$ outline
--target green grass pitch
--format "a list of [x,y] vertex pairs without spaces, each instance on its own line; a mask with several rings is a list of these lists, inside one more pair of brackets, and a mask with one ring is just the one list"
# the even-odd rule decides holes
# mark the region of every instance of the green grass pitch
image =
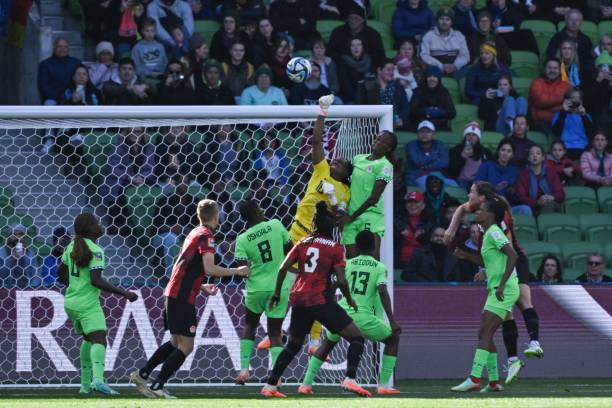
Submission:
[[456,394],[449,391],[450,386],[457,384],[461,379],[455,380],[417,380],[401,381],[397,385],[403,394],[396,396],[365,399],[348,394],[343,394],[337,387],[325,386],[315,387],[316,395],[311,397],[298,396],[296,386],[284,386],[283,390],[289,398],[269,400],[262,398],[258,394],[260,387],[251,386],[186,388],[169,386],[168,389],[179,398],[175,400],[156,400],[144,399],[131,388],[118,387],[119,397],[78,397],[76,388],[0,388],[0,408],[132,408],[241,407],[297,407],[354,408],[366,408],[370,407],[385,408],[416,407],[447,408],[474,408],[485,407],[489,408],[568,407],[612,407],[612,381],[608,379],[521,379],[501,393],[481,395],[477,393]]

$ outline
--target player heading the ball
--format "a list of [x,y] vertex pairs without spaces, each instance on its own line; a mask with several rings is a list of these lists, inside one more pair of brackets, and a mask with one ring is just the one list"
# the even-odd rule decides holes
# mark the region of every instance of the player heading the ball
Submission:
[[[200,224],[187,235],[173,268],[170,280],[164,291],[165,300],[164,319],[165,328],[171,332],[171,340],[161,345],[143,367],[131,373],[130,378],[140,393],[148,397],[173,398],[164,388],[165,383],[181,366],[193,349],[197,322],[195,302],[198,294],[201,290],[209,295],[215,295],[218,290],[214,285],[203,284],[204,275],[220,277],[249,275],[249,268],[245,266],[234,268],[225,268],[215,264],[214,254],[215,254],[213,233],[219,225],[219,206],[214,200],[204,199],[197,204],[197,214]],[[148,386],[147,381],[153,370],[162,363],[162,367],[156,379]]]

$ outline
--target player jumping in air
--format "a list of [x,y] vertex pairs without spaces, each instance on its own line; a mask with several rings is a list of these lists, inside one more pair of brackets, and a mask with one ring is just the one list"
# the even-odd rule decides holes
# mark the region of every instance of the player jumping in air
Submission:
[[[479,340],[474,359],[470,376],[462,383],[452,388],[452,391],[464,392],[469,391],[476,391],[487,392],[504,390],[499,382],[497,363],[497,355],[493,337],[496,331],[511,311],[520,294],[519,285],[515,266],[518,256],[507,236],[503,232],[501,224],[504,220],[505,212],[505,205],[500,198],[495,197],[482,204],[476,216],[476,222],[485,230],[482,241],[482,247],[480,251],[487,273],[487,287],[488,295],[483,311],[478,336]],[[485,367],[487,368],[489,381],[488,385],[480,390],[480,378]]]
[[383,131],[376,137],[370,154],[356,155],[353,160],[353,170],[351,181],[350,198],[348,212],[341,217],[340,221],[344,226],[342,233],[342,244],[346,245],[348,259],[356,256],[355,237],[362,230],[369,230],[373,232],[375,239],[375,248],[373,254],[374,258],[379,259],[381,238],[385,232],[384,212],[382,194],[386,186],[393,178],[394,151],[397,146],[397,138],[391,131]]
[[[543,350],[539,342],[539,317],[531,302],[531,294],[529,284],[529,265],[526,253],[517,241],[513,228],[514,222],[510,207],[503,197],[499,197],[506,208],[503,226],[506,234],[512,243],[519,256],[516,266],[519,281],[520,295],[517,304],[521,310],[530,339],[529,347],[523,353],[528,357],[543,357]],[[479,181],[473,184],[468,195],[468,202],[460,206],[455,212],[449,227],[445,233],[445,244],[451,242],[456,232],[460,220],[465,212],[474,212],[487,200],[492,199],[498,196],[493,186],[487,182]],[[508,356],[507,365],[508,372],[505,382],[509,384],[515,380],[524,364],[518,357],[517,349],[518,337],[518,330],[511,312],[502,326],[503,337]],[[466,254],[457,254],[465,256],[467,260],[480,264],[482,261]]]
[[240,343],[241,371],[235,380],[236,384],[244,384],[250,377],[249,366],[253,348],[255,335],[259,322],[261,314],[265,313],[267,318],[268,334],[271,343],[270,352],[273,365],[282,350],[281,328],[288,309],[288,298],[291,281],[287,279],[283,285],[279,303],[273,308],[269,308],[269,301],[274,292],[273,286],[276,280],[281,262],[292,247],[291,240],[289,234],[281,222],[275,219],[266,221],[263,213],[256,202],[251,199],[242,203],[239,209],[241,216],[248,224],[248,229],[237,237],[235,253],[235,258],[239,265],[248,265],[251,272],[246,282],[245,307],[245,317],[246,323]]
[[[397,360],[399,337],[401,330],[394,318],[389,294],[387,290],[387,270],[384,264],[378,261],[372,256],[374,249],[374,233],[365,230],[356,235],[356,245],[360,255],[347,261],[346,274],[351,293],[357,305],[357,311],[353,310],[343,298],[339,303],[353,320],[365,338],[375,342],[381,342],[385,344],[377,393],[383,395],[398,394],[400,391],[389,386],[389,382]],[[340,340],[340,336],[330,333],[310,359],[306,375],[303,383],[297,391],[302,394],[313,394],[312,385],[315,378],[327,357]],[[375,308],[379,297],[390,324],[375,315]]]
[[[148,397],[173,398],[164,388],[165,383],[180,367],[193,349],[197,322],[195,303],[198,292],[203,291],[210,295],[217,294],[217,288],[212,285],[202,285],[204,275],[223,277],[235,275],[248,277],[249,271],[248,267],[226,268],[216,265],[214,257],[215,253],[213,231],[219,226],[219,206],[214,200],[204,199],[197,204],[197,214],[200,224],[189,233],[184,242],[168,283],[164,292],[165,299],[164,320],[165,328],[171,332],[171,340],[161,345],[143,367],[130,374],[130,381],[136,385],[139,392]],[[162,363],[162,367],[157,377],[149,387],[147,381],[153,370]]]
[[[349,202],[350,194],[349,180],[352,172],[352,165],[346,159],[334,158],[329,164],[325,158],[323,144],[323,135],[325,120],[328,114],[328,110],[335,96],[331,94],[319,98],[320,113],[316,120],[312,140],[312,155],[313,173],[310,179],[304,196],[298,205],[295,218],[290,230],[290,234],[293,244],[311,234],[316,203],[323,201],[327,204],[329,209],[337,209],[346,210]],[[309,352],[312,353],[320,343],[322,328],[320,322],[315,322],[310,333]],[[269,347],[269,341],[266,337],[257,347],[261,349]]]
[[103,228],[94,214],[84,213],[76,217],[74,223],[75,238],[65,250],[58,270],[59,280],[68,286],[64,301],[64,308],[73,325],[75,332],[84,337],[80,347],[81,385],[80,394],[89,394],[91,390],[110,395],[119,394],[104,382],[104,377],[107,327],[104,313],[99,300],[101,290],[119,295],[132,302],[138,299],[138,294],[117,287],[107,282],[102,276],[105,257],[102,249],[96,244],[96,240],[103,235]]
[[364,339],[362,334],[345,310],[335,302],[332,281],[332,275],[336,276],[338,286],[345,298],[348,305],[357,310],[356,305],[349,290],[344,271],[345,263],[343,247],[332,239],[335,225],[334,215],[328,210],[325,201],[316,204],[316,211],[313,222],[315,229],[314,233],[299,241],[291,250],[281,265],[277,279],[274,293],[271,299],[272,308],[279,303],[287,272],[294,263],[298,262],[299,270],[291,291],[289,301],[292,307],[291,321],[288,342],[278,358],[260,394],[269,397],[286,397],[276,389],[278,381],[286,368],[300,351],[314,321],[318,320],[330,331],[341,336],[350,343],[347,353],[347,364],[346,377],[341,384],[342,388],[362,396],[372,396],[369,392],[358,385],[355,380],[358,367],[364,347]]

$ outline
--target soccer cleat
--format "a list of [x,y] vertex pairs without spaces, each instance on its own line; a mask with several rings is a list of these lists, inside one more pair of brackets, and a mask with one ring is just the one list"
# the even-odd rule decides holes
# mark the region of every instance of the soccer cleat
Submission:
[[507,371],[508,373],[505,382],[506,385],[510,384],[516,380],[521,369],[523,368],[524,364],[521,360],[517,359],[513,361],[512,362],[508,361],[507,366]]
[[92,390],[103,394],[110,395],[119,395],[119,393],[111,388],[108,384],[101,382],[93,382],[92,385]]
[[377,389],[377,394],[380,395],[396,395],[401,393],[401,391],[397,389],[390,387],[382,386],[378,386]]
[[129,379],[130,377],[130,382],[136,386],[138,392],[145,396],[149,398],[156,398],[156,397],[148,386],[146,379],[140,375],[139,370],[136,370],[130,374]]
[[91,394],[92,391],[91,386],[81,385],[80,389],[79,390],[79,394],[85,395],[90,394]]
[[275,386],[271,386],[267,383],[262,389],[260,392],[261,395],[265,397],[272,398],[286,398],[286,395],[278,391]]
[[485,387],[480,390],[480,393],[496,392],[500,392],[504,390],[503,386],[498,382],[496,380],[495,382],[491,382]]
[[533,340],[529,342],[528,348],[524,351],[524,355],[527,357],[533,357],[542,358],[544,354],[542,347],[540,345],[539,341],[535,340]]
[[270,348],[271,346],[270,340],[268,336],[267,336],[259,342],[256,347],[260,350],[266,350]]
[[474,382],[469,376],[467,379],[460,384],[456,386],[451,388],[451,391],[458,392],[475,392],[480,391],[480,388],[479,383]]
[[300,385],[297,391],[299,394],[308,395],[313,395],[314,393],[312,386],[308,385]]
[[372,397],[371,393],[360,386],[358,385],[354,379],[346,378],[342,381],[341,385],[342,389],[346,391],[351,392],[363,397]]
[[332,94],[328,94],[330,95],[325,95],[319,98],[318,101],[319,105],[322,110],[327,111],[331,105],[332,105],[334,100],[334,95]]
[[172,395],[166,390],[163,388],[159,388],[161,389],[152,390],[154,389],[149,389],[154,396],[155,398],[170,399],[177,399],[177,397]]
[[249,370],[241,370],[238,375],[235,379],[235,384],[240,385],[244,385],[249,378],[250,378],[250,374]]

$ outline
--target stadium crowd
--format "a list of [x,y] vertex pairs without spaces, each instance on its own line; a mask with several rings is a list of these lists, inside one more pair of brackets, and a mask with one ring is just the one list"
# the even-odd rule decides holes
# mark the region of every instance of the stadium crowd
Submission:
[[[113,0],[105,2],[83,2],[88,35],[96,39],[96,61],[81,61],[70,56],[68,40],[57,38],[51,57],[39,64],[38,84],[43,105],[293,105],[316,104],[319,97],[333,91],[336,104],[393,104],[394,126],[400,142],[395,165],[395,261],[404,281],[471,281],[479,268],[455,256],[455,247],[473,251],[479,248],[480,231],[466,218],[454,243],[449,248],[442,244],[443,230],[474,181],[488,181],[510,204],[516,217],[531,217],[563,211],[567,187],[586,186],[595,189],[612,185],[612,157],[609,146],[612,112],[612,34],[586,31],[597,23],[601,27],[612,18],[612,1],[489,0],[479,8],[473,0],[459,0],[451,7],[424,0],[399,0],[392,13],[387,13],[391,36],[382,31],[376,2],[364,0],[229,0]],[[260,141],[250,151],[229,126],[200,129],[205,141],[197,146],[188,138],[189,128],[170,128],[154,141],[144,128],[126,129],[113,147],[99,192],[108,214],[109,233],[129,235],[127,187],[147,185],[173,188],[174,193],[157,202],[152,244],[160,253],[161,263],[166,270],[172,266],[172,249],[184,238],[187,212],[198,199],[189,193],[189,185],[205,186],[222,207],[223,226],[219,248],[230,249],[237,234],[243,231],[226,184],[242,186],[262,202],[262,207],[289,226],[309,173],[294,170],[274,128],[266,129]],[[49,284],[53,260],[45,259],[42,272],[19,238],[24,226],[13,226],[1,254],[0,278],[19,280],[19,276],[31,276],[30,282]],[[79,169],[85,150],[56,136],[47,140],[43,150],[77,158],[67,174],[77,174],[82,183],[90,183],[87,169]],[[540,266],[531,270],[534,280],[549,283],[565,281],[558,257],[542,257]],[[284,69],[291,56],[309,57],[313,74],[302,84],[291,83]],[[606,258],[600,253],[592,253],[580,282],[609,281],[604,272]],[[209,38],[196,30],[214,22],[220,28]],[[561,23],[547,38],[540,29],[542,23]],[[54,236],[54,245],[60,248],[67,233],[62,228]],[[337,20],[331,33],[316,31],[331,20]],[[222,263],[233,262],[225,250]],[[270,198],[273,190],[283,198]]]

